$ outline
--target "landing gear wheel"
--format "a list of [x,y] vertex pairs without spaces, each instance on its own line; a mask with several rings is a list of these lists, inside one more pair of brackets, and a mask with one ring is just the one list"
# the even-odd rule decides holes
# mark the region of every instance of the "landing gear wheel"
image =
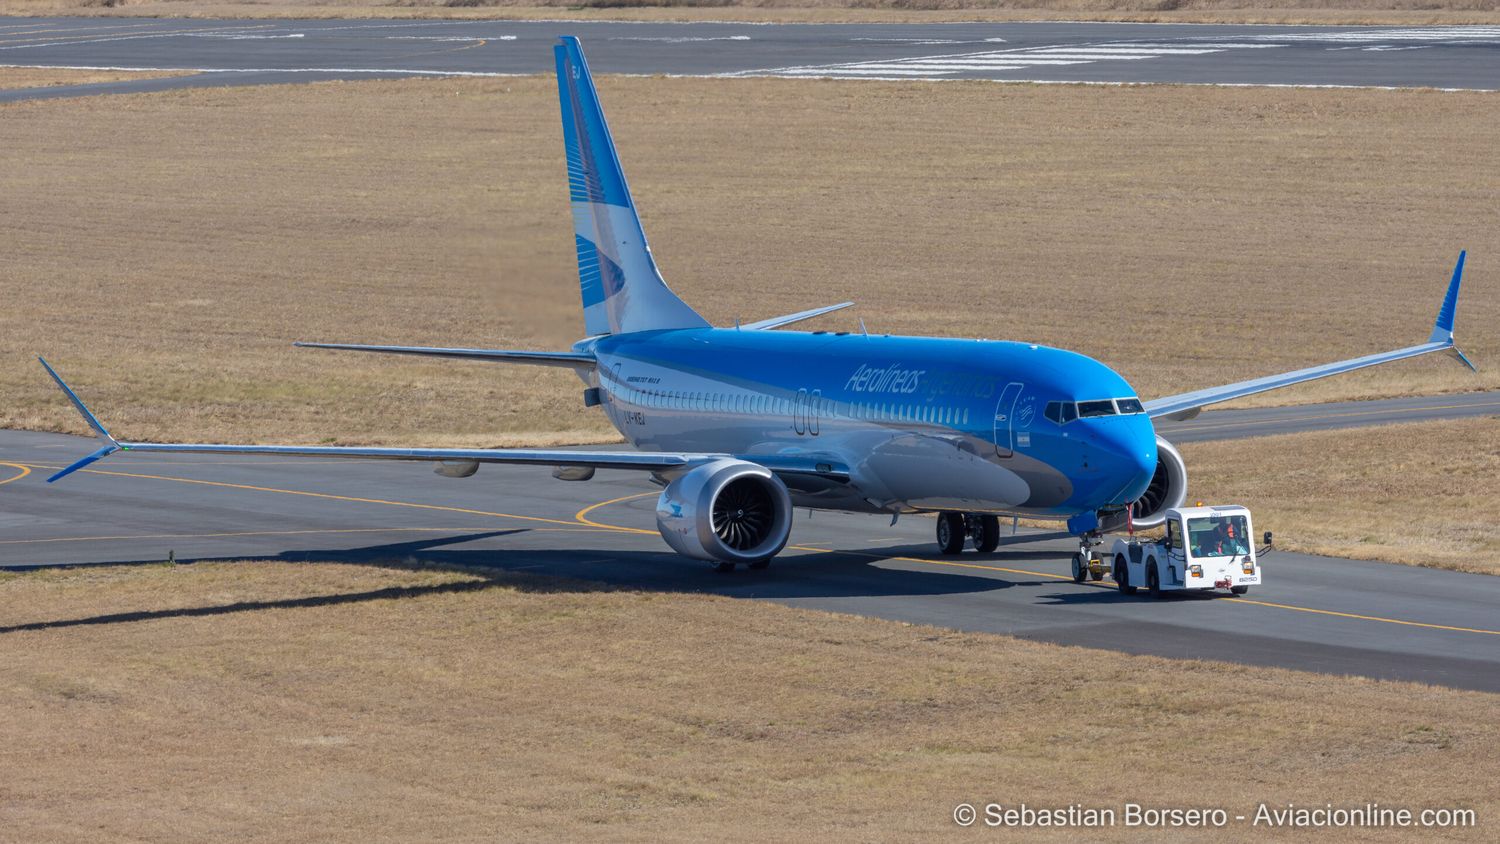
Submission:
[[734,571],[736,563],[730,562],[720,562],[715,565],[715,571],[719,573],[730,573]]
[[1147,590],[1149,595],[1154,599],[1159,599],[1164,596],[1160,586],[1158,569],[1154,560],[1148,561],[1147,570]]
[[1125,595],[1134,595],[1138,588],[1129,584],[1128,571],[1124,556],[1117,556],[1114,563],[1113,576],[1120,592]]
[[995,551],[1000,543],[1000,523],[997,515],[979,515],[978,520],[978,529],[975,544],[976,550],[982,553],[989,553]]
[[966,537],[964,529],[964,519],[961,514],[953,512],[943,512],[938,515],[936,531],[940,552],[945,555],[954,555],[962,552],[964,548]]
[[1097,582],[1102,580],[1104,576],[1104,572],[1101,565],[1100,569],[1090,571],[1089,575],[1091,580]]
[[1232,586],[1230,589],[1231,593],[1237,596],[1241,596],[1247,594],[1251,588],[1247,585],[1243,586]]
[[1078,583],[1083,583],[1088,573],[1088,567],[1087,562],[1081,553],[1076,553],[1072,558],[1072,576],[1074,581]]
[[766,558],[761,560],[757,560],[748,564],[748,568],[752,570],[764,570],[768,568],[771,563],[771,558]]

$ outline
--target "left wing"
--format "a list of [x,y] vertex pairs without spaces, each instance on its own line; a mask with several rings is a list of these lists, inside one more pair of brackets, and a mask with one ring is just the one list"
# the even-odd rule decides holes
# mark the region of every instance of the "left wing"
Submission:
[[723,453],[654,453],[648,452],[509,449],[442,449],[233,444],[184,444],[117,441],[45,359],[37,358],[94,432],[107,444],[46,479],[51,483],[118,451],[143,452],[282,455],[443,462],[459,477],[470,475],[479,463],[521,464],[602,469],[629,469],[660,472],[686,468],[715,459],[733,458],[758,463],[780,475],[813,475],[841,482],[848,479],[848,466],[818,455],[734,455]]
[[1152,400],[1144,403],[1145,410],[1151,418],[1168,417],[1177,420],[1191,419],[1205,406],[1376,365],[1451,349],[1470,369],[1477,369],[1455,345],[1453,327],[1466,253],[1461,251],[1428,342],[1405,348],[1279,374]]

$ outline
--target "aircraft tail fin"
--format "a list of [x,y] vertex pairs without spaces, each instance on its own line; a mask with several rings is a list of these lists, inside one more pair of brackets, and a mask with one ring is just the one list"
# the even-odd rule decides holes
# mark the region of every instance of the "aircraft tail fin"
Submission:
[[582,298],[587,332],[591,335],[660,329],[708,327],[708,322],[672,292],[662,280],[646,241],[578,38],[564,35],[554,47]]

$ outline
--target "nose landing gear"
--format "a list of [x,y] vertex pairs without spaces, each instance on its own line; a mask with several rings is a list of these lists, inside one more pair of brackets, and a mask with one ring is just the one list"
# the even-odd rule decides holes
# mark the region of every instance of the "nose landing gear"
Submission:
[[1081,583],[1088,579],[1096,582],[1102,580],[1104,573],[1104,564],[1102,560],[1094,549],[1102,544],[1102,537],[1097,533],[1087,533],[1079,537],[1080,547],[1078,552],[1073,556],[1071,569],[1072,577],[1075,582]]
[[954,555],[962,552],[967,542],[971,541],[978,552],[987,553],[994,551],[1000,543],[1000,528],[998,516],[990,514],[965,514],[946,510],[938,515],[936,533],[940,552],[945,555]]

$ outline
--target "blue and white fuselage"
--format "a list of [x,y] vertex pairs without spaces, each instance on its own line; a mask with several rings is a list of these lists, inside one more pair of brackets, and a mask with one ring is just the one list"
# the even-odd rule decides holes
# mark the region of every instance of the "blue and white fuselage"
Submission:
[[[647,451],[723,452],[748,459],[791,457],[845,467],[850,483],[791,485],[796,505],[873,512],[951,510],[1065,518],[1083,512],[1122,507],[1143,495],[1157,465],[1156,434],[1127,382],[1103,364],[1080,354],[1039,345],[1008,342],[819,332],[755,331],[707,328],[647,332],[591,338],[574,347],[598,358],[597,378],[608,419],[635,447]],[[1063,422],[1045,417],[1045,407],[1115,400],[1107,412]]]

